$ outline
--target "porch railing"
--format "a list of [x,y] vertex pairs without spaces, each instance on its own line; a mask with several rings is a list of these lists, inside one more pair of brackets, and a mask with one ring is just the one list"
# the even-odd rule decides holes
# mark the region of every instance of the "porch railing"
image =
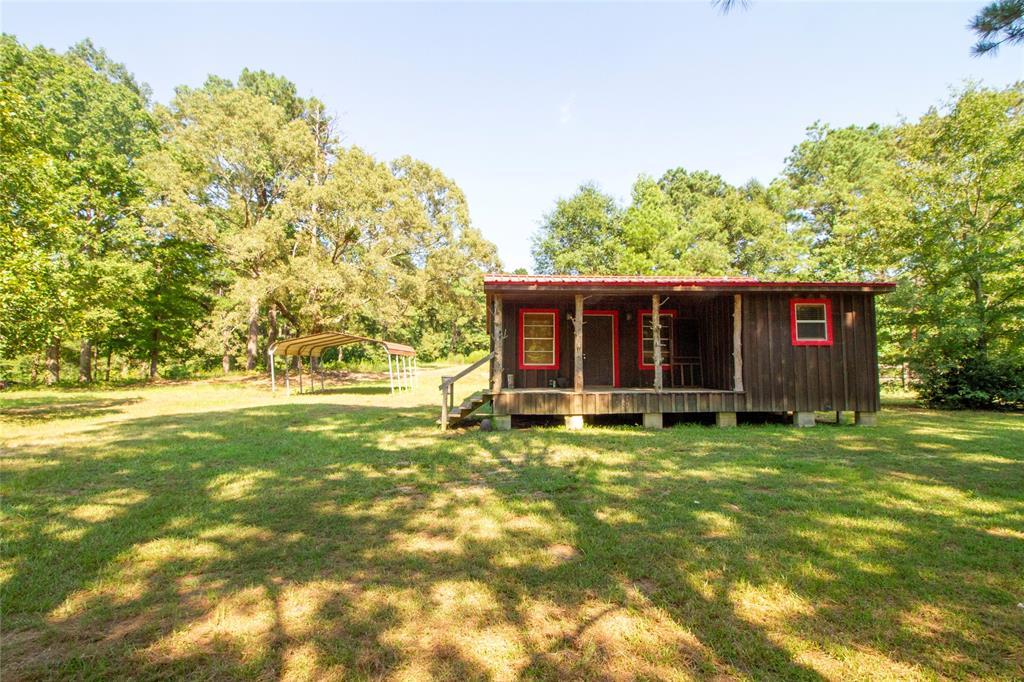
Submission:
[[456,382],[489,361],[494,358],[495,354],[493,351],[464,369],[454,376],[442,376],[442,381],[439,387],[442,394],[441,415],[441,426],[442,430],[447,429],[449,416],[449,412],[454,408],[454,386]]

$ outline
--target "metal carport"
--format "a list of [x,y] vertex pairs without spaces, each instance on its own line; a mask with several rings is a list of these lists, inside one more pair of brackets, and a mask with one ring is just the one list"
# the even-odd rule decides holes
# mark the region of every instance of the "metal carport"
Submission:
[[[411,389],[416,379],[416,351],[412,346],[362,336],[340,331],[331,331],[283,340],[271,346],[268,350],[272,391],[276,391],[276,383],[274,361],[275,355],[279,354],[286,359],[285,366],[285,378],[286,388],[290,394],[289,372],[287,357],[299,357],[299,370],[300,392],[302,392],[302,357],[310,358],[312,384],[312,358],[319,358],[324,350],[359,343],[378,344],[386,350],[388,359],[390,388],[393,393],[397,389]],[[324,385],[322,368],[321,370],[321,390]]]

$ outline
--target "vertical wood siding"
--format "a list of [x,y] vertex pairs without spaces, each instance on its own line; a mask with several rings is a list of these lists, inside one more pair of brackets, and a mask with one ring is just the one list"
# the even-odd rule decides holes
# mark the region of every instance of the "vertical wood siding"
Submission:
[[[874,295],[859,292],[802,294],[744,292],[742,314],[743,377],[745,390],[736,406],[737,410],[772,412],[826,410],[877,411],[879,407]],[[503,301],[503,316],[507,335],[503,346],[504,385],[507,389],[507,374],[514,375],[515,388],[547,388],[551,380],[563,378],[563,385],[572,388],[574,327],[568,318],[574,309],[572,296],[559,293],[548,297]],[[726,390],[733,389],[732,295],[688,299],[684,296],[671,296],[663,308],[677,310],[677,319],[689,318],[697,319],[704,388]],[[555,370],[519,370],[519,308],[557,308],[560,334],[559,368]],[[653,370],[638,369],[637,311],[650,309],[650,295],[602,298],[597,305],[588,300],[587,307],[614,310],[620,313],[618,358],[621,388],[648,388],[653,386]],[[793,346],[791,338],[789,301],[795,296],[830,299],[834,338],[831,346]],[[705,411],[704,399],[681,396],[672,405],[682,411]],[[671,387],[666,372],[666,389]]]
[[877,353],[873,295],[860,293],[813,294],[813,298],[825,298],[832,301],[833,344],[829,346],[796,346],[792,345],[789,315],[790,294],[744,294],[743,325],[744,382],[746,389],[746,407],[747,411],[879,410]]

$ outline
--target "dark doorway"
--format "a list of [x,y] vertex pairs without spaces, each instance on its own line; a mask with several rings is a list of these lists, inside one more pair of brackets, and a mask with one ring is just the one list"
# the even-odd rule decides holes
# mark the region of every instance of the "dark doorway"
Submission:
[[599,313],[586,313],[583,335],[584,373],[584,385],[589,386],[613,386],[615,382],[615,371],[616,321],[614,315]]

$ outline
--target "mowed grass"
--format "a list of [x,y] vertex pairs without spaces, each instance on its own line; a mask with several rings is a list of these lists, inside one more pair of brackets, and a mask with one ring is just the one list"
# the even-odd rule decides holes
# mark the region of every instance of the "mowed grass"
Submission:
[[1024,667],[1024,415],[926,411],[903,404],[884,410],[879,428],[758,426],[724,430],[692,425],[650,433],[637,428],[534,429],[500,433],[471,430],[440,433],[435,426],[438,369],[413,392],[392,397],[383,384],[356,384],[309,396],[271,395],[264,384],[211,382],[97,392],[15,392],[0,397],[3,511],[2,680],[27,679],[553,679],[1023,679]]

